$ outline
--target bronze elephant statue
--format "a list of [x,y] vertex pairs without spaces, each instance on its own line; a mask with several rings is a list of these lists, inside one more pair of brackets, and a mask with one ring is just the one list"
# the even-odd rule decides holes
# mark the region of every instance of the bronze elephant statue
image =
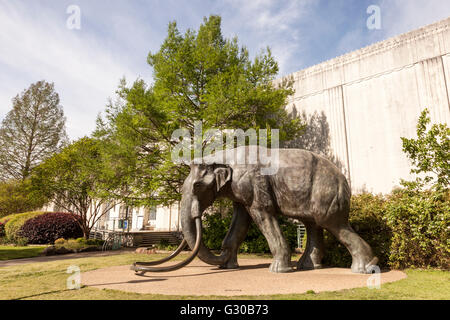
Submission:
[[[252,221],[255,223],[267,240],[273,259],[270,271],[280,273],[292,271],[290,249],[277,222],[277,214],[302,221],[307,231],[307,242],[305,250],[297,264],[297,270],[308,270],[321,268],[324,254],[323,229],[328,230],[347,248],[352,257],[352,273],[369,273],[378,260],[373,254],[371,247],[349,226],[349,217],[351,190],[345,177],[333,163],[321,156],[309,151],[298,149],[267,149],[255,146],[248,146],[219,152],[191,165],[191,170],[182,187],[181,214],[181,221],[184,239],[179,248],[169,257],[159,261],[143,263],[135,263],[132,268],[137,272],[161,272],[175,270],[188,264],[196,257],[209,264],[228,269],[238,268],[237,254],[239,247],[244,240]],[[212,253],[202,242],[202,213],[218,198],[227,198],[232,200],[234,209],[231,225],[222,245],[222,253],[218,256]],[[275,151],[277,152],[276,169],[271,175],[263,172],[270,165],[259,161],[228,161],[228,156],[237,154],[244,155],[244,160],[254,153],[260,154]],[[184,261],[169,267],[154,266],[175,257],[188,244],[192,250],[191,255]]]

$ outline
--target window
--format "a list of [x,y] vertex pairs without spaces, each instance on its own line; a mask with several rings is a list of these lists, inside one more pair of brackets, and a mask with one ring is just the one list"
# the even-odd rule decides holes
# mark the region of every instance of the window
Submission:
[[151,207],[153,208],[150,208],[149,216],[149,220],[156,220],[156,207]]

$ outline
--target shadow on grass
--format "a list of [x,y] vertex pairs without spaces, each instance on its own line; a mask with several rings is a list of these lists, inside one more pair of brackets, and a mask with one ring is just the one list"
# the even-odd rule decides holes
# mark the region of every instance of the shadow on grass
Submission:
[[25,299],[38,297],[50,294],[54,294],[66,292],[70,291],[74,291],[72,290],[67,289],[63,290],[59,290],[44,292],[38,294],[26,296],[10,299],[13,300],[21,300]]

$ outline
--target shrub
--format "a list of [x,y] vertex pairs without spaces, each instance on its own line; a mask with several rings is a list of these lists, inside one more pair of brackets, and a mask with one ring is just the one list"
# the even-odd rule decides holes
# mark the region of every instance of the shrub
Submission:
[[[205,245],[212,250],[221,250],[222,242],[227,233],[231,223],[232,213],[231,215],[231,208],[224,218],[219,212],[213,212],[204,216],[203,226],[204,224],[203,240]],[[263,235],[254,223],[252,223],[245,239],[240,248],[240,252],[247,253],[269,253],[270,251],[267,241]],[[284,217],[279,217],[279,223],[285,237],[292,251],[297,247],[297,226]]]
[[90,246],[102,246],[104,244],[104,240],[98,239],[88,239],[87,241],[86,239],[86,244]]
[[5,225],[5,231],[6,237],[8,242],[14,243],[23,242],[22,236],[19,233],[22,227],[28,220],[41,215],[45,214],[45,212],[27,212],[18,214],[10,215],[4,218],[4,219],[8,218],[8,221]]
[[57,248],[61,248],[63,247],[68,250],[72,252],[75,252],[92,251],[88,249],[93,249],[93,250],[97,249],[103,245],[104,241],[105,240],[97,239],[90,239],[86,240],[86,239],[79,237],[81,238],[74,239],[70,239],[66,240],[61,238],[62,239],[57,239],[55,242],[55,247]]
[[[391,230],[387,224],[383,219],[385,212],[385,200],[382,195],[374,195],[368,194],[355,195],[351,199],[351,204],[349,220],[350,224],[355,231],[371,246],[375,256],[379,258],[378,265],[382,268],[388,267],[390,246],[391,242],[392,234]],[[325,265],[347,268],[351,266],[352,259],[347,249],[329,232],[325,230],[324,234],[325,246],[326,251],[323,261]]]
[[67,241],[63,238],[59,238],[57,239],[56,239],[54,243],[56,245],[63,244]]
[[411,174],[418,174],[415,181],[407,182],[403,180],[403,185],[418,186],[430,185],[437,189],[447,189],[450,184],[450,168],[449,164],[450,160],[450,129],[446,123],[434,124],[431,125],[431,120],[429,116],[429,110],[425,109],[420,115],[417,126],[417,139],[413,139],[401,138],[404,152],[411,161],[413,166],[411,170]]
[[83,233],[77,220],[80,219],[77,215],[66,213],[46,213],[28,220],[24,223],[20,231],[20,235],[27,238],[31,244],[41,244],[54,243],[56,239],[63,238],[68,239],[81,237]]
[[14,245],[17,246],[25,246],[29,243],[27,238],[23,237],[17,237],[15,240]]
[[4,221],[6,222],[1,222],[0,220],[0,238],[1,238],[5,237],[6,233],[5,232],[5,224],[6,224],[8,220]]
[[204,226],[203,235],[202,239],[206,247],[212,250],[220,250],[221,248],[222,242],[225,237],[231,222],[231,214],[227,214],[222,219],[222,215],[218,212],[212,212],[214,213],[204,215],[203,226]]
[[[266,239],[256,225],[257,224],[252,223],[249,229],[247,236],[244,241],[240,248],[240,252],[247,253],[270,253],[270,249]],[[285,238],[292,253],[297,246],[297,225],[291,222],[285,217],[279,216],[278,218],[278,222]]]
[[433,191],[422,191],[403,189],[392,194],[387,202],[385,219],[388,225],[392,230],[393,235],[389,258],[391,266],[395,268],[420,267],[436,267],[446,269],[450,269],[450,192],[441,190]]
[[0,218],[0,223],[6,224],[6,222],[10,220],[13,217],[17,215],[17,213],[15,214],[11,214],[7,216]]

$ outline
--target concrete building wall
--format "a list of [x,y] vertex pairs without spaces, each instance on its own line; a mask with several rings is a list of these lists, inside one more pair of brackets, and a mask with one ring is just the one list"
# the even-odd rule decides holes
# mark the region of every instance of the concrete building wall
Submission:
[[[400,178],[409,178],[410,164],[402,150],[401,137],[415,137],[417,119],[424,108],[429,108],[432,122],[450,123],[450,18],[434,24],[367,47],[320,64],[293,74],[295,94],[290,99],[287,110],[297,115],[305,112],[309,119],[320,115],[322,130],[315,130],[326,136],[319,137],[328,144],[329,151],[323,145],[317,148],[333,160],[339,166],[349,179],[354,193],[365,191],[380,193],[388,193],[394,187],[399,185]],[[306,144],[299,141],[301,147]]]

